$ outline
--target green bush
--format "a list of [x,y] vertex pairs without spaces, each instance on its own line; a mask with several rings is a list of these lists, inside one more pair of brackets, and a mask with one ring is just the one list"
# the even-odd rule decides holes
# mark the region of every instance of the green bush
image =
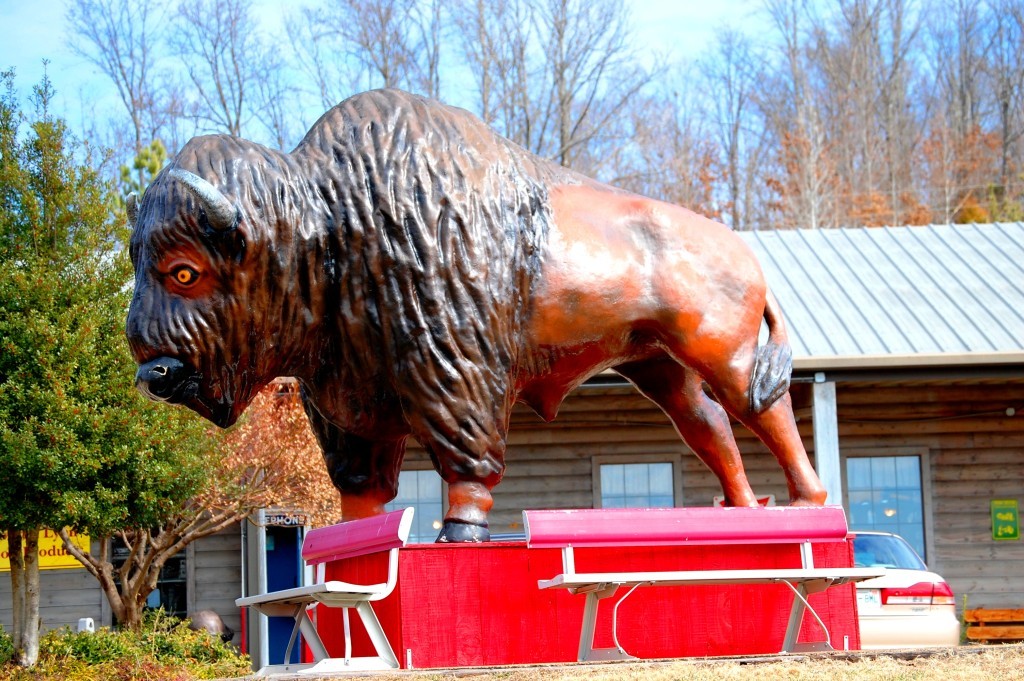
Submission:
[[191,679],[208,679],[247,675],[251,670],[249,658],[207,632],[190,630],[187,623],[157,611],[147,615],[139,632],[102,628],[93,633],[86,632],[76,633],[66,628],[48,632],[41,638],[39,663],[30,671],[22,670],[11,664],[0,665],[0,681],[45,681],[58,679],[72,681],[187,681]]
[[14,646],[13,639],[0,624],[0,666],[8,664],[13,657],[14,651]]
[[89,665],[93,665],[128,658],[139,658],[139,645],[131,633],[102,628],[93,633],[86,632],[76,633],[67,628],[59,630],[53,630],[44,635],[40,642],[40,657],[82,662]]

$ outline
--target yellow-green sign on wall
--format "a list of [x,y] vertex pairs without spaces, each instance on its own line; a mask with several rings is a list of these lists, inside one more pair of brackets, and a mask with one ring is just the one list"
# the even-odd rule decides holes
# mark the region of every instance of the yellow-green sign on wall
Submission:
[[1016,540],[1020,538],[1019,514],[1017,499],[1008,500],[991,500],[992,535],[994,540]]
[[[59,535],[56,531],[45,529],[40,531],[38,544],[39,564],[40,569],[56,569],[79,568],[84,567],[80,562],[67,552]],[[0,571],[10,571],[9,541],[5,538],[0,539]],[[73,543],[84,551],[89,551],[90,545],[90,539],[88,535],[69,530]]]

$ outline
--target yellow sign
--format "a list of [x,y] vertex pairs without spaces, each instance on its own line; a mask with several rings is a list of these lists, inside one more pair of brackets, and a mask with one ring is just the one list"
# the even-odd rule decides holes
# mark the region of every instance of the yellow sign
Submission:
[[[80,562],[67,552],[59,535],[56,531],[45,529],[39,532],[38,552],[40,569],[56,569],[79,568],[84,567]],[[0,571],[11,571],[8,539],[5,537],[0,540]],[[68,530],[73,543],[84,551],[90,551],[90,539],[87,535]]]

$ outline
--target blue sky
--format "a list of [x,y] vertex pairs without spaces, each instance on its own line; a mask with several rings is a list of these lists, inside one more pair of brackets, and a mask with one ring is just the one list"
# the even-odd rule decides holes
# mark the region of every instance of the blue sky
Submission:
[[[49,73],[58,91],[56,106],[73,125],[93,116],[116,114],[118,105],[111,97],[112,88],[104,76],[71,52],[66,43],[64,14],[69,0],[0,0],[0,69],[16,68],[18,89],[25,92],[41,78],[43,58],[50,59]],[[683,59],[693,60],[712,44],[716,30],[725,25],[747,30],[757,21],[759,0],[629,0],[639,43],[647,53],[661,52]],[[293,4],[270,0],[255,0],[267,22],[271,22],[281,13],[280,8]]]

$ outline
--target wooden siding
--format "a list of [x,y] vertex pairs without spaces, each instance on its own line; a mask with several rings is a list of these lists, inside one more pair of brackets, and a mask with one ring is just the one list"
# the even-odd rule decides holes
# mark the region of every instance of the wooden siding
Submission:
[[[102,617],[104,597],[95,578],[83,568],[47,570],[40,571],[40,615],[43,629],[46,630],[68,626],[75,629],[80,618],[92,617],[97,627],[103,625]],[[13,603],[9,570],[0,573],[0,623],[9,633],[13,625]],[[98,548],[94,542],[94,550]]]
[[239,645],[241,628],[240,613],[234,601],[241,596],[241,532],[238,524],[217,534],[195,541],[191,556],[194,562],[189,571],[192,578],[189,584],[190,592],[189,601],[192,612],[207,609],[215,611],[235,633],[234,643]]
[[[581,389],[566,399],[556,420],[548,424],[525,408],[516,408],[510,429],[506,471],[503,481],[494,491],[494,506],[490,517],[491,533],[522,533],[521,512],[525,509],[552,508],[589,508],[594,506],[592,457],[600,456],[605,464],[619,459],[623,462],[659,455],[682,460],[682,506],[710,506],[714,496],[722,494],[717,479],[683,443],[669,420],[657,407],[628,387],[617,388]],[[751,484],[757,494],[773,494],[783,504],[787,497],[785,481],[773,456],[746,430],[737,430],[737,437],[744,452],[744,462]],[[421,462],[425,455],[414,443],[407,458]],[[809,448],[811,433],[808,423],[804,437]]]

